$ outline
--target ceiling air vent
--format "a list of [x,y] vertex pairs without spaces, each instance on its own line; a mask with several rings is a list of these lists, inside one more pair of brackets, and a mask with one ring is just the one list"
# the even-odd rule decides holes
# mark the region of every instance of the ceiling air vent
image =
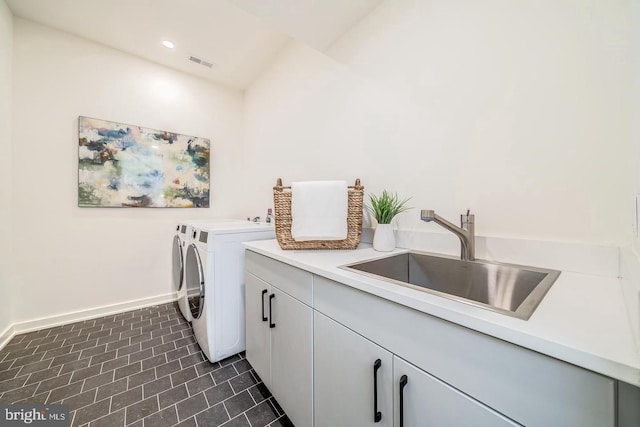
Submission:
[[190,55],[189,60],[195,63],[199,64],[208,68],[212,68],[213,67],[213,63],[201,58],[195,56],[191,56]]

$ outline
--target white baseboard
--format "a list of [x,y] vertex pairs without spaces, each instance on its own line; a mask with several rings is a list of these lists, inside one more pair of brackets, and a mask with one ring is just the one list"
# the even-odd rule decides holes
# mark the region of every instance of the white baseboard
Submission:
[[6,346],[10,340],[14,337],[15,333],[15,330],[13,325],[9,325],[0,335],[0,350]]
[[156,305],[163,304],[177,300],[177,295],[175,291],[171,293],[102,306],[36,319],[15,323],[9,326],[0,336],[0,350],[17,334],[25,333],[37,330],[45,329],[57,326],[106,316]]

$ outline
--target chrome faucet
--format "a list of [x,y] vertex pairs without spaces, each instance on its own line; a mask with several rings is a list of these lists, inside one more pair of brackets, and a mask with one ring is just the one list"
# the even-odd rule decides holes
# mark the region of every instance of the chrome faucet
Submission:
[[468,209],[466,214],[461,214],[461,227],[459,227],[439,216],[432,210],[421,210],[421,220],[428,222],[432,221],[452,232],[460,239],[461,245],[461,259],[467,261],[471,261],[475,260],[475,246],[474,223],[474,216]]

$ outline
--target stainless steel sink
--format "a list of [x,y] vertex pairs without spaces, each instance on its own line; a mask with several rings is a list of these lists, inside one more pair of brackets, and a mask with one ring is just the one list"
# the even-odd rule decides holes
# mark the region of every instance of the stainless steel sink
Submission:
[[342,268],[397,284],[459,301],[526,320],[530,317],[559,275],[559,271],[526,266],[498,263],[478,260],[474,261],[463,261],[413,251],[406,253],[342,266]]

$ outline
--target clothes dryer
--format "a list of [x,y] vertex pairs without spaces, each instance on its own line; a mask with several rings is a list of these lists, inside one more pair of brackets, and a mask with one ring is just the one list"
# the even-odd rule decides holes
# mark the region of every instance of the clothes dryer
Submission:
[[186,250],[191,240],[191,226],[185,223],[179,223],[176,228],[176,232],[172,242],[172,279],[173,289],[177,294],[177,301],[181,312],[185,319],[190,322],[192,319],[191,312],[189,308],[186,293],[186,288],[184,285],[184,263]]
[[[173,289],[177,294],[177,299],[178,305],[183,316],[188,322],[192,322],[192,317],[191,310],[189,306],[188,297],[189,292],[184,280],[184,264],[187,248],[192,240],[192,227],[196,224],[240,223],[246,222],[238,219],[231,219],[221,218],[219,219],[213,219],[191,220],[179,223],[176,228],[176,232],[172,242],[172,279]],[[197,289],[190,292],[193,294],[197,293]]]
[[242,223],[225,223],[205,225],[194,225],[192,235],[196,236],[187,249],[185,260],[185,281],[187,288],[198,288],[198,293],[190,298],[190,305],[193,319],[192,324],[194,335],[204,354],[212,363],[245,350],[244,277],[244,251],[243,242],[276,238],[274,226],[262,223],[244,222]]

